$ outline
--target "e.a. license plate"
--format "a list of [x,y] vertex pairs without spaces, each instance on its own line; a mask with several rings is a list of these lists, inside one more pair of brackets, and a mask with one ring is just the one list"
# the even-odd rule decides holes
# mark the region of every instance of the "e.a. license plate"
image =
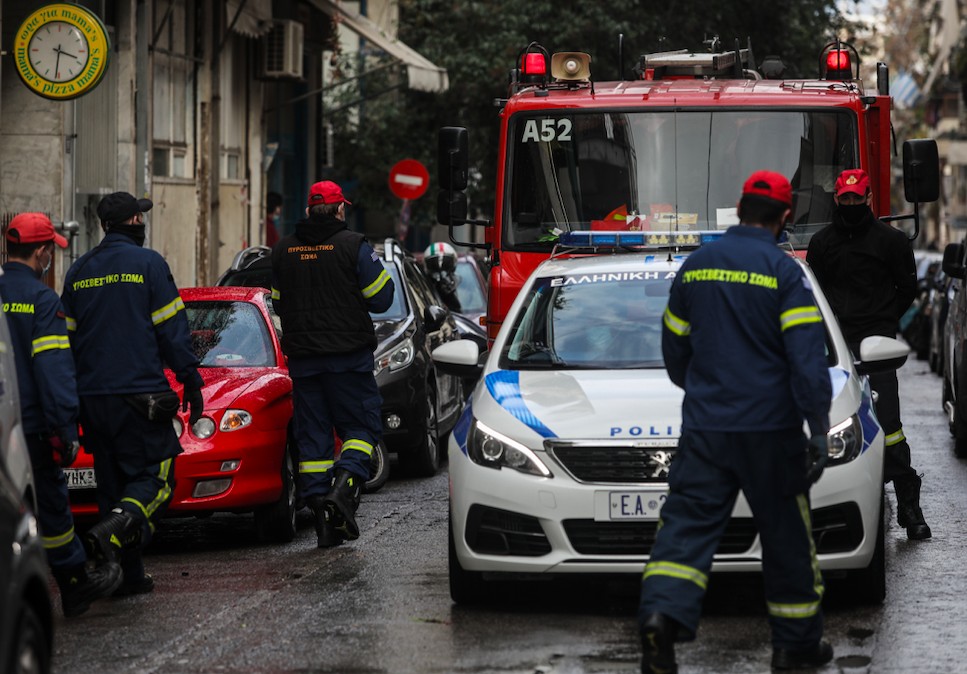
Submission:
[[63,471],[66,477],[68,489],[83,489],[96,488],[96,482],[94,468],[65,468]]
[[638,491],[634,492],[609,492],[610,520],[657,520],[662,506],[667,498],[667,491],[659,491],[643,492]]

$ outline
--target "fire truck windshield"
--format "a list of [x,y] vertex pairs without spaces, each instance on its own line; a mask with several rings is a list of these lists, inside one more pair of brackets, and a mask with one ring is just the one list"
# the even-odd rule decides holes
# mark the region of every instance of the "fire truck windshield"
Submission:
[[794,191],[792,243],[803,248],[812,234],[830,221],[834,203],[832,198],[835,179],[842,170],[858,166],[856,120],[848,110],[780,110],[745,109],[680,111],[555,111],[548,113],[519,113],[512,121],[507,209],[504,214],[503,247],[509,250],[549,250],[562,232],[577,230],[692,230],[723,229],[738,222],[735,210],[743,181],[756,169],[779,171],[790,179]]

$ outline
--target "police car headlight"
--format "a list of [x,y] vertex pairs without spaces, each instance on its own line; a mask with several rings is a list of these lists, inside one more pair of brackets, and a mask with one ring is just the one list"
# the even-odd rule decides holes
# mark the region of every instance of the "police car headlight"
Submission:
[[828,451],[831,464],[844,463],[854,460],[859,455],[862,448],[863,440],[862,427],[858,415],[854,415],[831,428],[828,432]]
[[241,429],[251,424],[252,420],[252,415],[246,411],[238,409],[227,409],[219,425],[219,430],[227,432]]
[[550,471],[532,450],[475,420],[471,425],[468,433],[467,442],[469,457],[477,464],[495,469],[508,468],[525,473],[543,477],[553,477]]
[[413,362],[416,350],[412,339],[408,338],[401,343],[389,351],[378,357],[375,362],[373,374],[375,376],[384,370],[396,371],[409,365]]

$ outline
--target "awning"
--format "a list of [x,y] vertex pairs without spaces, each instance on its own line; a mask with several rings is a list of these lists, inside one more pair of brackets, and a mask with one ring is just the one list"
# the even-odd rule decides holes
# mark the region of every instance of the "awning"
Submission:
[[257,38],[269,32],[272,28],[272,5],[271,0],[226,0],[226,25],[230,26],[233,31],[246,37]]
[[395,38],[389,37],[376,24],[366,17],[346,10],[336,0],[310,0],[311,4],[324,13],[337,18],[357,34],[405,65],[407,69],[409,89],[432,92],[441,92],[448,90],[448,77],[446,69],[437,66],[413,49]]

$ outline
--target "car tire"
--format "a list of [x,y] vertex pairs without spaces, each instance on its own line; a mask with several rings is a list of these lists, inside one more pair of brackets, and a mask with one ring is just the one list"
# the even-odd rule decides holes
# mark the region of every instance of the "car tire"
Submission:
[[885,524],[886,510],[884,506],[884,497],[881,498],[874,553],[868,566],[864,569],[852,572],[849,579],[849,592],[856,603],[864,605],[878,605],[884,601],[886,594],[885,534]]
[[482,603],[489,594],[482,573],[464,570],[461,566],[455,550],[454,537],[452,522],[450,522],[448,528],[448,568],[450,596],[453,602],[463,605],[472,605]]
[[50,646],[51,641],[43,622],[35,609],[29,605],[25,605],[17,622],[17,630],[10,655],[12,660],[4,671],[14,674],[46,674],[50,672],[51,658]]
[[421,427],[421,438],[414,445],[399,453],[400,468],[408,475],[416,477],[432,477],[438,472],[440,465],[440,457],[436,395],[432,385],[428,385],[426,391],[426,406],[424,412],[424,421]]
[[382,440],[374,447],[371,458],[370,477],[364,484],[364,491],[367,493],[373,493],[379,490],[388,481],[390,473],[390,467],[389,454],[385,444]]
[[289,543],[294,539],[297,529],[296,525],[297,497],[295,463],[287,445],[284,455],[282,470],[282,492],[279,499],[276,503],[255,510],[255,524],[259,540],[280,543]]
[[961,459],[967,457],[967,411],[963,410],[964,404],[964,396],[965,392],[961,391],[957,398],[950,401],[953,411],[953,417],[949,424],[950,432],[954,439],[954,454]]

